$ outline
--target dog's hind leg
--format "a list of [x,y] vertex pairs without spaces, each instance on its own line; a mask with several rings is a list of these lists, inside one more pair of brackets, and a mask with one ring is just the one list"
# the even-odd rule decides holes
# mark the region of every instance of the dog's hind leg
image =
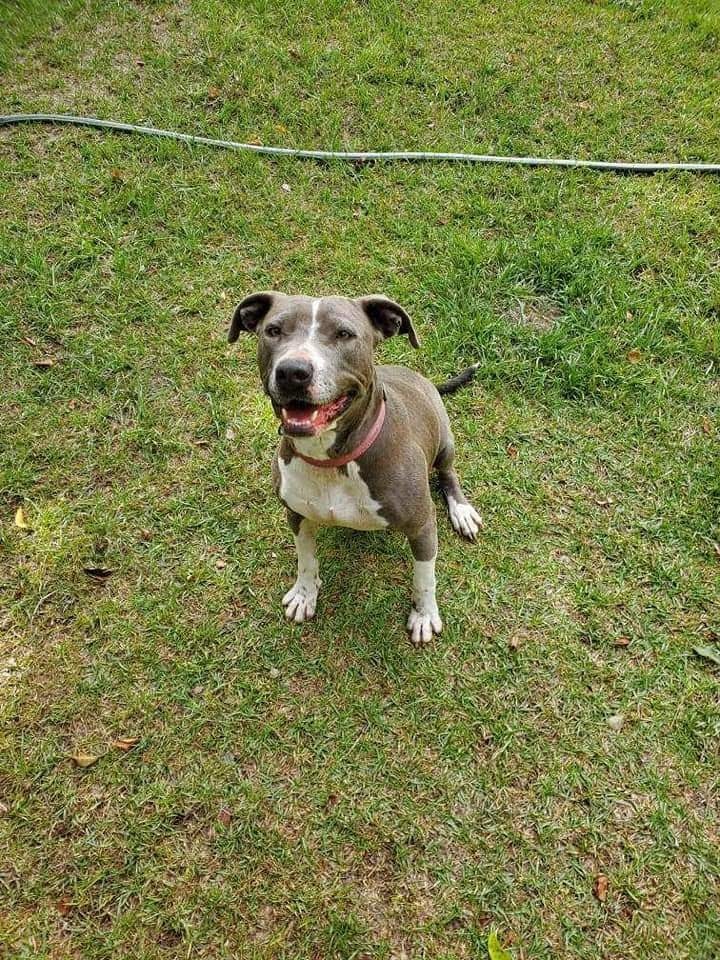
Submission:
[[284,596],[282,602],[285,608],[285,616],[296,623],[301,623],[312,618],[316,609],[318,589],[321,583],[316,552],[316,524],[288,509],[288,519],[294,534],[297,553],[297,576],[295,584]]
[[454,461],[455,451],[452,439],[442,449],[435,463],[438,474],[440,486],[446,501],[451,522],[454,529],[462,536],[473,542],[482,526],[482,519],[471,503],[467,499],[463,491],[457,474],[454,468]]

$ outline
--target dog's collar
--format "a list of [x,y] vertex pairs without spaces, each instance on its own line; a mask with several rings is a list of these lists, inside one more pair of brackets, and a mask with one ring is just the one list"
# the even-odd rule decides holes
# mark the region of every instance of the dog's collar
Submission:
[[371,447],[379,435],[385,419],[386,407],[384,397],[381,401],[378,413],[369,431],[358,445],[349,452],[333,458],[323,459],[318,459],[305,455],[293,447],[294,453],[307,463],[313,466],[323,468],[339,468],[359,458]]

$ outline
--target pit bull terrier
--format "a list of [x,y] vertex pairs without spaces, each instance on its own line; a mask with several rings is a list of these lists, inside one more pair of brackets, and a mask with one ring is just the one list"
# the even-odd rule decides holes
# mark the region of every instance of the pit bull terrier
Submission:
[[320,581],[316,553],[317,528],[336,525],[361,530],[395,529],[407,535],[414,559],[412,605],[407,624],[414,645],[425,645],[443,628],[436,600],[435,564],[438,546],[435,508],[429,487],[429,471],[436,468],[453,527],[460,535],[474,541],[482,519],[464,495],[454,468],[454,439],[440,393],[450,393],[471,380],[477,367],[470,367],[439,388],[405,367],[374,364],[374,349],[380,341],[397,334],[406,335],[414,348],[420,345],[409,316],[401,306],[380,294],[357,298],[292,296],[267,290],[247,296],[235,309],[227,339],[233,344],[244,330],[257,335],[258,361],[262,383],[280,423],[281,440],[272,465],[274,489],[285,506],[297,548],[297,581],[283,598],[286,616],[297,624],[314,617]]

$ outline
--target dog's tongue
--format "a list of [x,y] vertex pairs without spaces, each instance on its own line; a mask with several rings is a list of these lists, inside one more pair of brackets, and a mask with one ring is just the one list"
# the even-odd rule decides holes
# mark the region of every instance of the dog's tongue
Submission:
[[282,415],[283,425],[291,431],[310,433],[318,432],[334,420],[345,405],[347,397],[343,396],[327,404],[315,406],[310,405],[282,407]]

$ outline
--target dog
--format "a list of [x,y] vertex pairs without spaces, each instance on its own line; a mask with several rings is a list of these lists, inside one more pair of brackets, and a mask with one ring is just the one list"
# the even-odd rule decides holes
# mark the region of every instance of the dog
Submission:
[[227,339],[234,344],[242,331],[257,335],[260,378],[280,424],[281,440],[272,465],[273,488],[286,508],[297,551],[297,579],[282,601],[287,618],[298,624],[315,616],[320,579],[316,550],[316,531],[323,526],[341,526],[359,530],[395,529],[407,536],[414,560],[411,609],[406,625],[415,646],[427,645],[443,628],[436,598],[435,566],[438,549],[436,514],[429,483],[430,471],[436,469],[454,530],[469,540],[475,540],[483,521],[464,494],[454,467],[454,439],[441,394],[452,393],[474,378],[477,363],[438,388],[419,374],[401,366],[374,364],[375,347],[383,340],[398,334],[407,336],[414,349],[420,344],[407,311],[382,294],[357,298],[290,296],[273,290],[251,293],[235,308]]

